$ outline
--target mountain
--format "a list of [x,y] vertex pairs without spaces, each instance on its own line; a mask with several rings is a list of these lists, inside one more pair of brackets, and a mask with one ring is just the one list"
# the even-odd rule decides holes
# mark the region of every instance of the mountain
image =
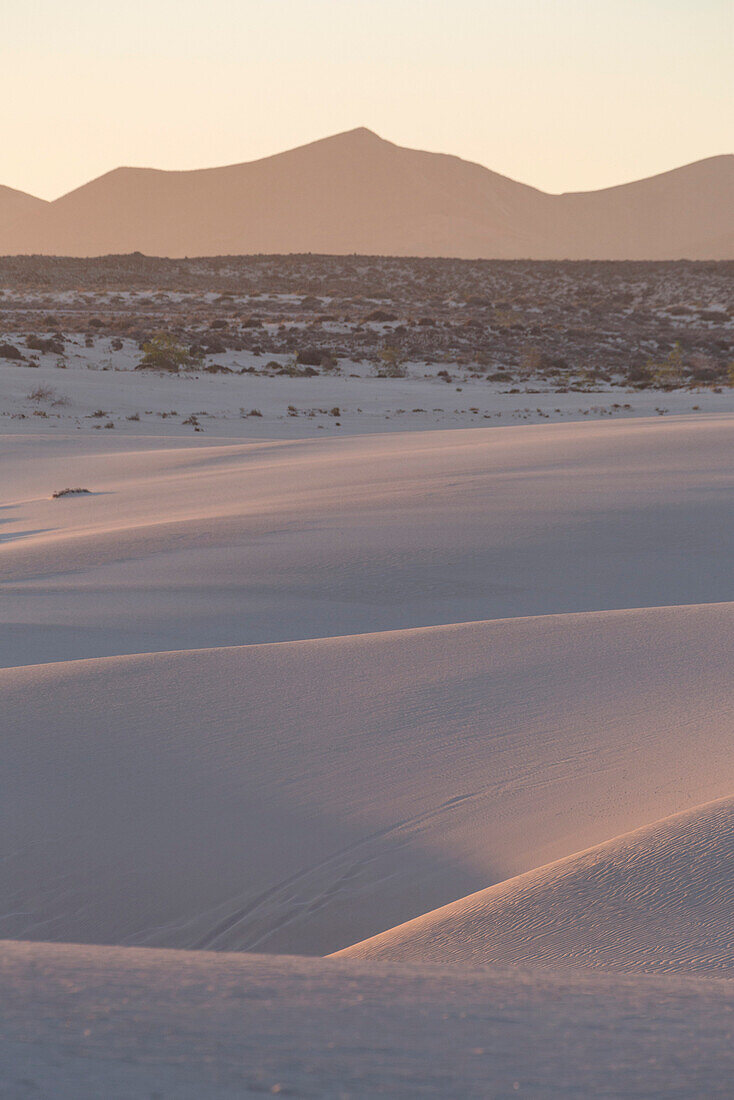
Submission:
[[20,191],[0,185],[0,250],[8,254],[25,251],[24,242],[31,236],[38,233],[38,228],[42,223],[47,210],[51,204]]
[[49,203],[0,187],[0,253],[90,256],[138,251],[163,256],[272,253],[382,254],[474,258],[594,259],[734,259],[734,155],[713,157],[648,179],[595,192],[550,195],[453,156],[402,148],[362,127],[251,163],[184,172],[118,168]]

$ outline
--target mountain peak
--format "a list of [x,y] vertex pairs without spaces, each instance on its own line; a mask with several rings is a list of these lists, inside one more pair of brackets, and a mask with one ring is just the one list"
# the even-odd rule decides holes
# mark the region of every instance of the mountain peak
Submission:
[[374,139],[382,141],[383,139],[374,131],[364,126],[360,126],[344,132],[344,135],[365,138]]
[[322,140],[356,144],[390,144],[378,134],[366,127],[362,126],[335,134],[330,137]]

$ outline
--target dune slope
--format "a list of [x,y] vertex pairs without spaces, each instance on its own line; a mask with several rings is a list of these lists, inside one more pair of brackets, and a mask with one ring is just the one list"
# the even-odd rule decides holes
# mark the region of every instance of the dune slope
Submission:
[[[19,1098],[306,1096],[730,1096],[734,1016],[734,942],[734,705],[730,686],[734,646],[731,415],[306,440],[196,441],[20,433],[0,437],[3,490],[0,526],[0,1092]],[[53,500],[53,489],[86,485],[91,493]]]
[[[733,599],[734,514],[727,503],[734,479],[730,458],[734,428],[731,414],[698,421],[695,416],[302,440],[209,443],[139,438],[109,442],[110,432],[93,433],[93,437],[0,436],[4,505],[0,512],[0,666],[66,659],[344,635],[523,615],[725,601]],[[52,491],[77,484],[93,490],[87,497],[51,500]]]
[[689,810],[468,897],[341,952],[346,957],[455,965],[524,965],[652,972],[671,971],[730,976],[734,969],[734,797]]
[[734,716],[728,684],[734,644],[734,606],[711,605],[508,620],[304,642],[69,662],[0,671],[3,878],[0,933],[18,938],[324,953],[338,950],[450,901],[669,814],[730,793],[734,786],[731,733]]

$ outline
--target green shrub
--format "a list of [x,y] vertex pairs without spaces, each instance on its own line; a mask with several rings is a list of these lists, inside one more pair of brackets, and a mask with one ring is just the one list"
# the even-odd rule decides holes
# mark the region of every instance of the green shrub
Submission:
[[168,334],[161,333],[154,336],[142,346],[143,358],[135,370],[148,369],[175,372],[183,368],[190,368],[200,366],[201,358]]
[[392,378],[405,378],[407,373],[400,351],[396,347],[386,346],[380,351],[380,357],[382,365],[380,369],[380,374],[385,377]]

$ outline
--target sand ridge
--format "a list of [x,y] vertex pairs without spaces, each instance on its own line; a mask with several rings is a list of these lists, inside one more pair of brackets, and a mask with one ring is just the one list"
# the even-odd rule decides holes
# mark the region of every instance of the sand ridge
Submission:
[[732,892],[734,888],[734,799],[729,798],[700,806],[497,885],[336,954],[342,957],[463,965],[524,965],[650,973],[690,973],[729,977],[734,969],[734,924],[732,920]]
[[729,745],[733,714],[726,682],[734,641],[732,604],[524,618],[321,640],[87,660],[2,670],[5,879],[4,933],[23,938],[328,953],[488,885],[690,806],[728,794],[734,783]]

